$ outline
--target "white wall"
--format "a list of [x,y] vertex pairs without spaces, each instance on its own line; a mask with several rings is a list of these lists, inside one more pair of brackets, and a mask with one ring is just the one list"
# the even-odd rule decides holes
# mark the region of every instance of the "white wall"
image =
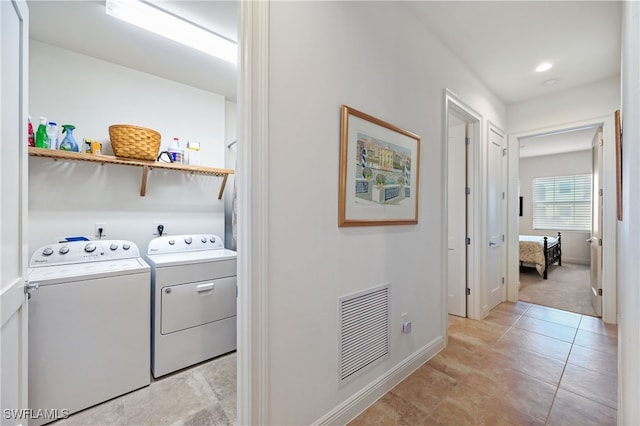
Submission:
[[[446,250],[442,229],[446,226],[442,156],[444,128],[444,88],[448,88],[498,126],[505,128],[505,107],[452,54],[397,3],[357,2],[273,2],[270,6],[269,153],[268,172],[261,176],[269,181],[268,280],[268,317],[265,323],[268,331],[268,424],[307,424],[330,417],[340,406],[401,365],[407,359],[444,338],[446,322],[444,254]],[[346,104],[422,136],[418,225],[341,228],[337,227],[340,123],[340,104]],[[338,384],[338,297],[391,282],[391,358],[342,386]],[[401,314],[406,312],[413,323],[413,333],[403,336],[400,331]]]
[[544,96],[521,102],[507,105],[507,132],[512,134],[532,132],[559,125],[572,123],[611,115],[620,107],[620,80],[617,76],[589,85],[567,90],[551,95]]
[[[201,142],[202,165],[225,168],[225,100],[222,96],[35,41],[30,42],[30,112],[36,125],[38,117],[42,115],[59,124],[75,124],[74,135],[79,144],[86,137],[104,142],[104,153],[109,153],[108,126],[117,123],[133,124],[154,129],[161,133],[164,150],[175,135],[183,141]],[[95,222],[106,223],[107,239],[131,239],[144,251],[152,235],[153,221],[166,221],[169,234],[190,233],[213,233],[224,236],[223,201],[216,199],[222,178],[169,171],[152,170],[149,174],[146,197],[140,197],[141,168],[80,162],[70,162],[31,157],[29,161],[29,249],[31,253],[39,247],[67,236],[83,235],[93,237]]]
[[[520,158],[520,194],[523,198],[523,216],[519,217],[519,230],[521,235],[557,235],[558,230],[533,230],[532,183],[533,179],[538,177],[579,174],[591,174],[592,160],[591,150],[547,156]],[[591,236],[589,232],[567,231],[560,230],[562,234],[562,262],[590,264],[590,246],[584,241]]]
[[623,221],[618,223],[619,333],[619,394],[618,425],[640,425],[640,360],[640,288],[637,281],[640,276],[640,263],[637,258],[640,251],[640,170],[638,166],[640,162],[640,68],[640,3],[629,1],[623,3],[622,22],[622,57],[623,93],[622,100],[623,152]]

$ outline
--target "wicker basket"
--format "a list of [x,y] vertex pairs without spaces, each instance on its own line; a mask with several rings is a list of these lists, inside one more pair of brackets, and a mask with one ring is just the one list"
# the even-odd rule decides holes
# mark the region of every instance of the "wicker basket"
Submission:
[[111,143],[115,156],[126,158],[144,160],[155,161],[158,154],[161,142],[161,135],[157,131],[139,126],[120,124],[116,124],[109,127],[109,132]]

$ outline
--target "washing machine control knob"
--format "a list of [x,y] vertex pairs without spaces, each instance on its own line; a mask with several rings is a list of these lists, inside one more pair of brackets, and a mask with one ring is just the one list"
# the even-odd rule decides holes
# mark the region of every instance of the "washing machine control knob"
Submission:
[[84,248],[85,252],[90,253],[94,252],[96,249],[96,245],[92,243],[88,243]]
[[211,236],[213,237],[210,237],[210,241],[211,243],[215,243],[216,241],[215,237]]
[[188,245],[192,243],[192,237],[186,237],[184,240],[187,245],[188,243]]
[[207,238],[204,236],[201,237],[201,242],[204,243],[208,242],[207,241]]
[[110,246],[110,250],[114,251],[117,250],[118,246],[116,243],[112,243]]
[[123,250],[129,250],[131,246],[130,245],[129,243],[123,243],[123,247],[122,245]]
[[52,249],[48,247],[44,249],[42,253],[43,256],[49,256],[53,254],[53,249]]
[[171,245],[174,245],[175,244],[175,240],[172,239],[167,242]]
[[68,253],[69,252],[69,248],[66,246],[62,246],[61,248],[60,246],[59,253],[62,255],[64,255]]

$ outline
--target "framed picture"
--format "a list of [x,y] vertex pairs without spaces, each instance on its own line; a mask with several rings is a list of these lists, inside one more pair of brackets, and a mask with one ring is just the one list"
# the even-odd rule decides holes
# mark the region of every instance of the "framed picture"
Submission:
[[616,110],[614,117],[615,122],[616,156],[616,176],[617,198],[617,218],[620,222],[623,219],[622,214],[622,138],[621,117],[620,110]]
[[413,224],[418,223],[418,194],[420,154],[420,137],[417,135],[347,106],[343,105],[341,109],[339,200],[338,226],[359,226]]

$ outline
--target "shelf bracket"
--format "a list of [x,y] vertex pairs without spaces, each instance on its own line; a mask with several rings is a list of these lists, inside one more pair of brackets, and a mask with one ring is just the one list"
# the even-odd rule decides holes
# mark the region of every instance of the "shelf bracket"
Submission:
[[146,194],[147,178],[148,176],[149,166],[145,165],[143,167],[142,174],[142,178],[140,192],[140,196],[145,196]]
[[218,199],[221,200],[222,198],[226,183],[227,182],[228,174],[224,174],[222,184],[221,182],[221,187],[219,192]]

